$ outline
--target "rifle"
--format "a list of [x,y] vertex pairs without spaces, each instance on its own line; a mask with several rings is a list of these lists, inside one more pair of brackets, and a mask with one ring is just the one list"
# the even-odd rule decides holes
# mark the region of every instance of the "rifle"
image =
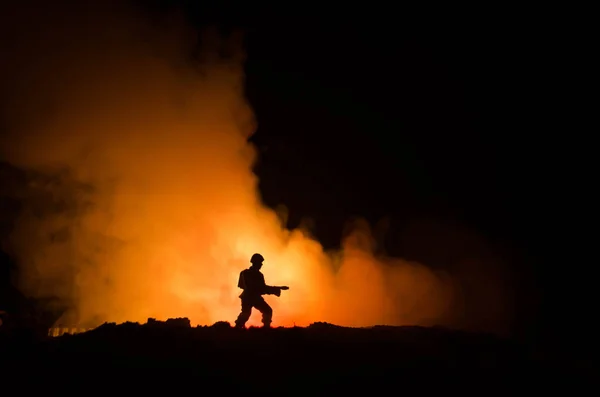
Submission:
[[268,286],[266,290],[266,294],[270,295],[274,295],[279,297],[281,295],[281,291],[284,290],[289,290],[289,287],[287,286]]

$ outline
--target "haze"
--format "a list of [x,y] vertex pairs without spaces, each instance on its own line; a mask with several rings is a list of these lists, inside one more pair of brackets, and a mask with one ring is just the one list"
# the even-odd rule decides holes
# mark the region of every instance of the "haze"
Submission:
[[[430,325],[444,322],[455,303],[456,282],[417,263],[373,256],[370,230],[362,223],[344,243],[342,252],[325,253],[319,243],[300,230],[286,230],[275,212],[262,204],[252,166],[257,153],[247,141],[257,127],[244,94],[244,58],[241,35],[220,36],[205,31],[202,50],[198,52],[197,33],[176,16],[154,23],[147,15],[107,2],[60,8],[56,5],[28,9],[24,4],[4,12],[2,37],[5,61],[2,69],[4,133],[1,158],[16,167],[30,171],[30,183],[17,192],[25,206],[9,239],[2,243],[19,261],[22,290],[30,297],[59,297],[74,308],[68,315],[72,321],[93,326],[105,321],[144,321],[148,318],[189,317],[194,325],[234,320],[239,311],[237,277],[255,251],[267,258],[263,270],[268,284],[291,286],[280,298],[266,297],[274,309],[274,326],[306,325],[319,320],[349,326],[421,324]],[[259,314],[254,313],[249,325],[259,325]]]

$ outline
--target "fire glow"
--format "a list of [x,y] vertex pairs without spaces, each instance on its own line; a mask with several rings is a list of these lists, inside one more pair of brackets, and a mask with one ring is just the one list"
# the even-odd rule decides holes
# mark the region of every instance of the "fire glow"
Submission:
[[[453,298],[448,281],[419,263],[372,256],[370,231],[364,225],[356,229],[334,256],[325,252],[319,243],[299,230],[286,230],[275,212],[262,204],[252,169],[257,154],[248,139],[256,129],[254,115],[244,95],[244,58],[240,36],[205,35],[203,54],[190,61],[198,43],[196,34],[176,18],[166,29],[152,26],[141,16],[105,0],[90,8],[61,13],[55,6],[14,12],[6,36],[15,41],[3,66],[10,98],[5,149],[1,156],[15,166],[45,174],[57,182],[30,186],[23,195],[25,206],[8,243],[23,269],[21,288],[29,297],[59,297],[73,305],[66,317],[85,327],[111,322],[188,317],[193,325],[235,320],[240,308],[237,278],[255,251],[266,257],[263,271],[268,284],[291,286],[279,297],[265,297],[274,310],[273,326],[305,326],[318,320],[347,326],[433,324],[445,314]],[[38,197],[47,197],[49,208],[41,212]],[[258,313],[254,313],[248,325],[260,325]],[[227,58],[216,55],[225,50]]]

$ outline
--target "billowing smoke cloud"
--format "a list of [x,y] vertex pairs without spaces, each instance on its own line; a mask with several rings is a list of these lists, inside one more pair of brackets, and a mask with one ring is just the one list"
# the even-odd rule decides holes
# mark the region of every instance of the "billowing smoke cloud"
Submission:
[[34,8],[24,6],[3,11],[2,128],[2,160],[16,171],[4,193],[20,203],[17,220],[3,244],[19,261],[21,288],[30,297],[56,296],[70,303],[77,322],[93,325],[103,321],[145,321],[148,317],[165,318],[184,315],[200,325],[235,318],[239,310],[237,277],[255,251],[266,256],[264,272],[269,283],[292,286],[282,297],[269,299],[275,310],[274,325],[304,325],[317,320],[352,326],[383,324],[431,324],[445,322],[456,305],[456,282],[417,263],[374,257],[371,232],[362,224],[343,243],[343,250],[333,255],[324,252],[320,244],[301,231],[284,229],[276,212],[262,205],[252,167],[256,154],[247,139],[255,129],[253,114],[244,97],[243,55],[239,36],[220,37],[206,34],[199,48],[196,34],[176,18],[155,27],[145,18],[107,0],[94,3],[83,2],[64,7],[55,4]]

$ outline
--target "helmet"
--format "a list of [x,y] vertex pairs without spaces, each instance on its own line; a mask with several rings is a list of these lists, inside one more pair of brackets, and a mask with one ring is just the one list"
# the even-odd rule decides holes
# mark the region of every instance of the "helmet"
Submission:
[[258,253],[254,253],[256,254],[253,254],[250,260],[251,263],[254,264],[259,264],[263,262],[264,261],[264,257],[260,254]]

